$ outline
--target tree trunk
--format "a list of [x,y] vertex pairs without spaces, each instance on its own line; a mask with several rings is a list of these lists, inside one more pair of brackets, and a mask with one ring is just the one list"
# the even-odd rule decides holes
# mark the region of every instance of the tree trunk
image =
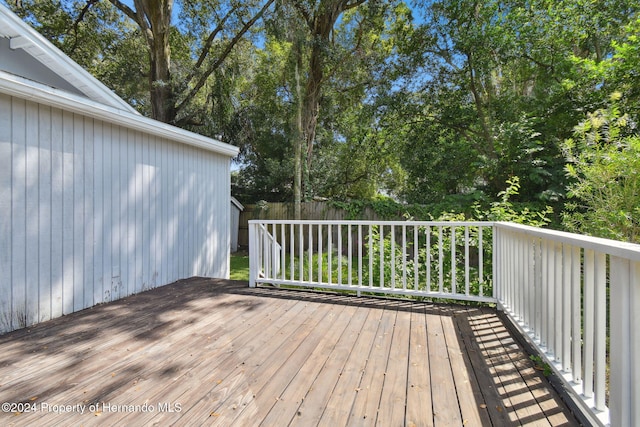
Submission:
[[[294,162],[305,170],[296,170],[294,182],[294,198],[306,196],[309,190],[310,174],[313,156],[313,151],[319,114],[322,86],[324,82],[326,61],[326,52],[331,46],[330,36],[334,26],[339,17],[344,11],[361,5],[366,0],[321,0],[312,14],[298,3],[296,7],[307,25],[311,41],[311,46],[304,94],[300,98],[299,71],[302,65],[297,62],[296,78],[298,101],[302,106],[298,105],[297,114],[299,118],[298,127],[300,134],[295,136],[295,149],[298,150],[298,144],[306,144],[306,150],[295,151],[296,158]],[[297,60],[301,61],[302,54],[299,50]],[[300,176],[304,174],[304,180]]]
[[305,141],[303,129],[303,102],[301,82],[302,62],[301,42],[298,39],[295,43],[295,59],[296,61],[295,70],[296,109],[294,131],[294,183],[293,187],[294,191],[294,219],[301,220],[302,184],[302,148]]
[[170,71],[171,60],[170,41],[170,28],[173,0],[157,1],[153,0],[141,2],[152,32],[147,38],[149,44],[150,66],[149,80],[152,115],[154,119],[167,123],[172,123],[176,118],[175,100]]

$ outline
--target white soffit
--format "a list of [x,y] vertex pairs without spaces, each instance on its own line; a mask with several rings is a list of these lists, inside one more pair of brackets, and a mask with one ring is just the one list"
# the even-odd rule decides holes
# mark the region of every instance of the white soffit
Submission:
[[91,99],[134,114],[139,114],[136,110],[79,65],[72,60],[34,29],[24,22],[7,7],[0,3],[0,36],[10,39],[10,49],[22,49],[54,73]]

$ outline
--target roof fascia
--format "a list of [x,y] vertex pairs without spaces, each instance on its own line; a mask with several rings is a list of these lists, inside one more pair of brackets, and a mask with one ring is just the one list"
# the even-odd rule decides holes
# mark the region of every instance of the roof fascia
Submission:
[[[101,101],[113,107],[123,109],[131,113],[139,114],[136,110],[87,71],[75,62],[44,37],[5,6],[0,3],[0,25],[5,27],[0,33],[8,33],[10,29],[14,34],[9,35],[11,48],[24,50],[60,77],[65,80],[92,99]],[[56,64],[66,72],[62,73],[50,64]]]
[[125,111],[64,91],[53,88],[15,75],[0,71],[0,92],[13,96],[29,100],[98,120],[110,123],[152,135],[199,148],[227,156],[231,158],[237,156],[239,152],[239,148],[171,125],[148,118],[136,113]]

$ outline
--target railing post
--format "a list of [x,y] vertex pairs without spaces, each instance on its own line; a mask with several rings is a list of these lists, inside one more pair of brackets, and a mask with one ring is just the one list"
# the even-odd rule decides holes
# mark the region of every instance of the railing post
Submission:
[[616,351],[611,351],[610,382],[610,420],[612,426],[635,425],[640,424],[640,407],[637,400],[640,396],[640,369],[638,365],[640,333],[640,313],[640,262],[634,262],[616,257],[611,257],[611,271],[610,294],[611,308],[610,347]]
[[249,232],[249,287],[255,287],[256,285],[257,274],[259,266],[258,265],[258,258],[259,244],[256,240],[257,235],[256,231],[257,225],[253,221],[249,221],[249,226],[248,224]]
[[498,310],[502,310],[502,294],[501,290],[502,282],[501,266],[498,265],[501,258],[500,247],[501,249],[501,237],[498,224],[494,224],[492,228],[492,261],[493,283],[493,290],[492,297],[498,301],[497,306]]

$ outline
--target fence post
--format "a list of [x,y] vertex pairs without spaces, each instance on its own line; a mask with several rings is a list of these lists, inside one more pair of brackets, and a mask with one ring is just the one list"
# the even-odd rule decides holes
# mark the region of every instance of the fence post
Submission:
[[258,265],[258,251],[260,250],[258,242],[256,240],[256,229],[257,225],[253,221],[249,221],[248,227],[249,235],[249,287],[255,287],[256,285],[257,274],[259,266]]

